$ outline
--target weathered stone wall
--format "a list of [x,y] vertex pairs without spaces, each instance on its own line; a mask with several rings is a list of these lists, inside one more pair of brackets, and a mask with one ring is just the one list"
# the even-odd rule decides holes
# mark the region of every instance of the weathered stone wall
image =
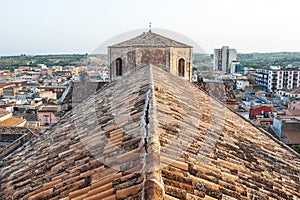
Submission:
[[282,130],[287,131],[291,131],[300,130],[300,123],[298,122],[284,122],[282,125]]
[[191,81],[192,79],[192,48],[177,48],[173,47],[169,48],[169,47],[165,48],[159,47],[136,47],[134,48],[130,47],[126,48],[122,47],[118,48],[118,47],[108,49],[110,69],[110,80],[114,80],[117,79],[116,75],[116,66],[115,61],[118,57],[122,59],[122,74],[124,74],[134,67],[145,64],[153,64],[157,66],[167,67],[165,68],[172,74],[178,77],[178,62],[182,57],[185,61],[185,79]]
[[132,53],[129,53],[135,50],[132,48],[109,48],[108,51],[108,60],[110,67],[110,72],[109,70],[110,76],[110,80],[114,80],[117,78],[116,75],[116,66],[115,61],[117,58],[121,58],[122,60],[123,71],[122,72],[123,74],[129,70],[128,64],[129,66],[128,59],[128,55]]
[[178,62],[180,58],[183,58],[185,61],[185,79],[191,81],[192,79],[192,49],[190,48],[171,48],[170,58],[171,56],[170,63],[171,68],[170,73],[177,76],[178,76]]
[[160,66],[164,66],[169,67],[169,52],[168,48],[158,48],[148,47],[144,47],[142,48],[136,48],[135,54],[136,58],[136,63],[137,65],[148,64],[152,64]]

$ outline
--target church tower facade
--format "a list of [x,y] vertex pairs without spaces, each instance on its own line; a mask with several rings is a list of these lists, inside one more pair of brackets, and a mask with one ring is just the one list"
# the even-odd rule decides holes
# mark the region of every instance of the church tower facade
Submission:
[[151,31],[145,32],[141,35],[123,42],[108,47],[108,59],[110,66],[110,81],[115,80],[122,76],[129,71],[139,66],[147,64],[151,64],[155,65],[164,69],[173,75],[181,77],[189,81],[193,80],[192,79],[192,62],[193,48],[187,45],[168,38],[155,33]]

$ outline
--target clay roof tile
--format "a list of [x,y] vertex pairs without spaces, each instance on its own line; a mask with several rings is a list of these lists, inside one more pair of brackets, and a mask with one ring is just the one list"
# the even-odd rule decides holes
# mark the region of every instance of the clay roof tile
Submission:
[[[298,199],[300,186],[299,171],[300,162],[299,155],[266,133],[258,129],[234,113],[191,83],[172,75],[153,65],[138,68],[105,87],[68,113],[57,124],[40,136],[35,138],[17,154],[10,157],[0,168],[0,196],[5,199],[13,196],[17,198],[72,199],[221,199],[247,199],[251,198],[290,199]],[[131,101],[137,98],[137,102]]]

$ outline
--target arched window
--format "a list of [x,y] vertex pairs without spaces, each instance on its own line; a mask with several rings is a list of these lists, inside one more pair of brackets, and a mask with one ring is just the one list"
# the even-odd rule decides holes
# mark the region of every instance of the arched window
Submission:
[[182,57],[180,60],[179,58],[178,65],[178,76],[183,76],[184,78],[185,74],[185,61]]
[[117,58],[115,62],[116,64],[116,76],[122,76],[122,59],[121,58]]

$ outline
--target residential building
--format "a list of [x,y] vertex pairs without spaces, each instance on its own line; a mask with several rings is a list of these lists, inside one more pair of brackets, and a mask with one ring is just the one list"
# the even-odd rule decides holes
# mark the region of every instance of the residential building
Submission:
[[12,117],[12,113],[4,109],[0,108],[0,122],[3,121],[4,121]]
[[294,118],[282,119],[278,119],[274,118],[273,120],[273,124],[272,129],[277,136],[284,142],[287,144],[291,145],[295,145],[300,144],[300,120]]
[[58,112],[58,106],[56,105],[49,105],[45,106],[42,106],[37,112],[37,117],[40,124],[40,126],[47,126],[51,125],[59,120],[60,117],[62,113]]
[[0,122],[0,127],[24,127],[26,123],[26,120],[22,117],[16,116],[12,116],[12,117],[6,120]]
[[237,53],[236,49],[229,49],[229,47],[228,46],[224,46],[220,49],[215,49],[214,52],[214,70],[222,71],[226,73],[235,73],[236,71],[236,66],[239,65],[239,62],[237,62]]
[[283,68],[280,66],[272,66],[268,69],[257,69],[254,75],[256,78],[256,83],[264,88],[264,90],[265,90],[269,92],[275,92],[278,90],[283,90],[299,88],[300,84],[300,70],[298,69],[287,68]]
[[287,108],[282,111],[284,112],[278,112],[278,115],[273,120],[273,124],[272,129],[276,134],[279,138],[280,138],[286,143],[291,145],[300,144],[300,101],[293,101],[289,103],[288,104]]
[[262,87],[257,84],[248,84],[250,85],[246,86],[246,91],[250,93],[250,94],[254,94],[258,92],[263,90],[263,87]]
[[300,111],[299,106],[300,108],[300,102],[298,101],[291,101],[293,102],[289,102],[287,108],[283,110],[285,111],[283,112],[279,113],[277,117],[279,119],[292,119],[292,118],[300,120]]
[[288,110],[291,111],[298,111],[298,112],[300,116],[300,101],[293,101],[289,103],[288,106]]
[[268,105],[256,105],[258,106],[254,106],[250,108],[249,115],[249,119],[266,118],[270,118],[271,115],[274,110],[274,108],[272,106]]
[[19,83],[3,83],[4,86],[1,89],[3,93],[2,93],[4,98],[15,98],[18,92],[18,91],[22,89],[22,85]]
[[25,126],[26,122],[26,120],[22,118],[24,117],[13,116],[12,113],[6,110],[0,108],[0,127],[21,127]]
[[[230,70],[229,73],[232,74],[237,73],[238,70],[241,71],[240,69],[240,65],[241,66],[239,61],[233,60],[231,60],[230,64],[230,68],[229,66]],[[235,58],[237,57],[233,58],[233,59],[237,59]],[[233,52],[232,54],[234,54]]]
[[280,96],[281,97],[287,97],[294,98],[298,99],[296,98],[300,99],[300,89],[298,88],[296,89],[284,90],[280,90],[276,91],[276,94]]
[[245,91],[247,87],[249,87],[250,84],[247,77],[245,76],[241,76],[243,77],[237,77],[236,82],[236,89],[240,90]]

